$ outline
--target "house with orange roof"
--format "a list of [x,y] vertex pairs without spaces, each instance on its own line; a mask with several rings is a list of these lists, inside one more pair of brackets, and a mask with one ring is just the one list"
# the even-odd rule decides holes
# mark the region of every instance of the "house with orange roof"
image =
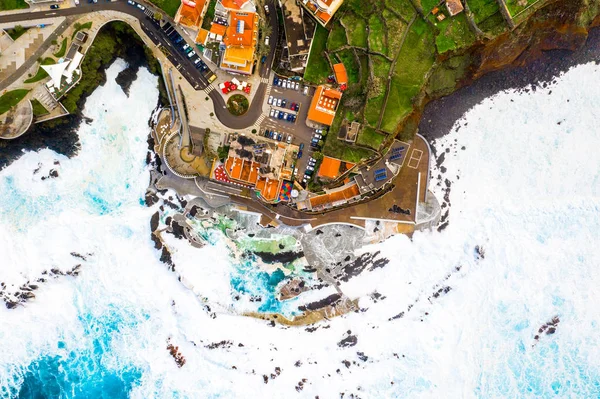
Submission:
[[255,12],[256,8],[254,4],[251,0],[219,0],[217,4],[217,8],[223,8],[229,11],[241,11],[239,10]]
[[226,27],[223,42],[225,49],[222,54],[220,66],[223,69],[231,72],[243,74],[251,74],[258,40],[258,29],[259,23],[258,16],[255,12],[239,11],[231,11],[229,14],[229,25]]
[[324,156],[320,166],[318,172],[317,176],[323,178],[334,179],[338,177],[356,165],[354,163],[346,162],[332,157]]
[[333,67],[334,72],[336,81],[339,85],[347,85],[348,83],[348,77],[346,69],[343,63],[337,63],[339,64],[334,64]]
[[175,17],[175,22],[187,27],[194,29],[198,29],[201,25],[203,17],[208,7],[208,0],[182,0],[181,4],[179,8]]
[[344,205],[356,201],[360,199],[361,195],[360,191],[356,182],[353,179],[352,181],[339,188],[328,191],[325,194],[312,197],[307,200],[305,205],[308,210],[317,211]]
[[317,87],[315,94],[311,102],[308,112],[308,120],[320,124],[330,126],[333,122],[339,103],[341,100],[342,94],[339,90],[333,89],[323,85]]
[[344,0],[304,0],[300,2],[303,6],[306,9],[310,12],[321,25],[325,26],[331,19],[334,14],[340,7],[343,3]]

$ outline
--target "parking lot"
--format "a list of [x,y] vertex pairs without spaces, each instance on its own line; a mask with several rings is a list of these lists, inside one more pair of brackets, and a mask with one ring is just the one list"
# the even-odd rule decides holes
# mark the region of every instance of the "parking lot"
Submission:
[[[270,94],[264,100],[268,108],[268,112],[261,125],[261,130],[259,133],[264,134],[265,130],[274,131],[282,134],[282,141],[286,141],[287,136],[292,134],[292,143],[298,145],[304,144],[302,158],[299,159],[296,167],[298,171],[297,178],[301,181],[309,159],[313,151],[310,145],[315,129],[311,128],[306,125],[306,121],[311,101],[315,91],[313,87],[305,86],[300,82],[297,90],[295,88],[289,88],[273,84]],[[270,116],[273,110],[277,113],[280,111],[297,116],[294,122]],[[297,104],[299,108],[297,112],[290,109],[291,104]],[[270,96],[275,104],[268,104]],[[308,87],[307,94],[304,94],[305,87]],[[286,107],[283,106],[283,99],[286,103]]]

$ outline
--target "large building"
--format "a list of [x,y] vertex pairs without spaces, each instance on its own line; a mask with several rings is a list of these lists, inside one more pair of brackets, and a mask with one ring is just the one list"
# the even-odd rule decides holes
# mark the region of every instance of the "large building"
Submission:
[[322,85],[317,87],[316,91],[308,111],[308,120],[318,124],[330,126],[333,122],[342,94],[340,91]]
[[343,3],[343,0],[301,0],[301,2],[306,9],[310,12],[321,25],[325,26],[331,19],[334,14],[340,7]]
[[220,67],[225,70],[232,72],[244,74],[251,74],[257,46],[259,25],[258,17],[257,13],[245,11],[231,11],[229,14],[229,24],[226,29],[223,41],[225,48],[222,54]]

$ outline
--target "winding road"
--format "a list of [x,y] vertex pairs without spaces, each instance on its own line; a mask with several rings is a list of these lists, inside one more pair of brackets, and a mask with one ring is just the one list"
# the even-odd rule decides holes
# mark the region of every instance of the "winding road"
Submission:
[[[180,51],[175,50],[172,44],[161,29],[140,9],[130,5],[124,0],[118,0],[111,2],[87,3],[83,1],[79,6],[71,8],[4,15],[0,16],[0,23],[5,23],[27,21],[38,19],[73,16],[105,10],[119,11],[130,15],[138,19],[143,30],[155,44],[160,44],[169,49],[173,49],[170,61],[181,65],[180,71],[197,90],[205,90],[209,85],[208,81]],[[223,125],[232,129],[242,129],[253,126],[262,113],[262,107],[267,87],[266,83],[262,82],[255,88],[256,93],[248,111],[243,116],[234,116],[227,111],[225,102],[219,90],[213,89],[207,94],[213,101],[215,115]],[[258,64],[261,78],[269,78],[275,52],[275,46],[271,46],[266,62],[262,66]],[[10,76],[1,83],[4,85],[8,85],[18,78],[37,58],[33,56]],[[273,11],[268,18],[271,26],[271,37],[275,38],[279,36],[279,29],[277,19],[277,13]],[[48,38],[38,51],[44,52],[51,44],[52,38]],[[267,2],[271,10],[275,9],[275,2],[271,0]],[[145,6],[153,10],[161,10],[144,1]],[[174,21],[163,13],[163,18],[175,25]]]

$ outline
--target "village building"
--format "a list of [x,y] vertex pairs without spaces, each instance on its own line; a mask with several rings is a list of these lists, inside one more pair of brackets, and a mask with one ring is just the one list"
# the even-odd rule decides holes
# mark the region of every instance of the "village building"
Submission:
[[348,77],[346,69],[343,63],[337,63],[339,64],[334,64],[333,67],[334,72],[336,81],[340,86],[344,86],[348,84]]
[[208,5],[208,0],[182,0],[181,4],[175,17],[175,22],[192,29],[197,30],[199,29],[202,23],[202,19],[206,12]]
[[339,90],[333,89],[323,85],[317,87],[314,97],[312,99],[308,113],[308,120],[318,124],[329,126],[333,123],[338,106],[342,96],[342,94]]
[[253,12],[241,11],[232,11],[229,15],[229,25],[226,27],[223,42],[225,48],[222,54],[220,68],[231,72],[249,75],[252,71],[256,50],[258,38],[258,27],[259,25],[258,14]]
[[450,16],[454,16],[458,14],[464,10],[464,6],[462,4],[460,0],[446,0],[446,6],[450,15]]

